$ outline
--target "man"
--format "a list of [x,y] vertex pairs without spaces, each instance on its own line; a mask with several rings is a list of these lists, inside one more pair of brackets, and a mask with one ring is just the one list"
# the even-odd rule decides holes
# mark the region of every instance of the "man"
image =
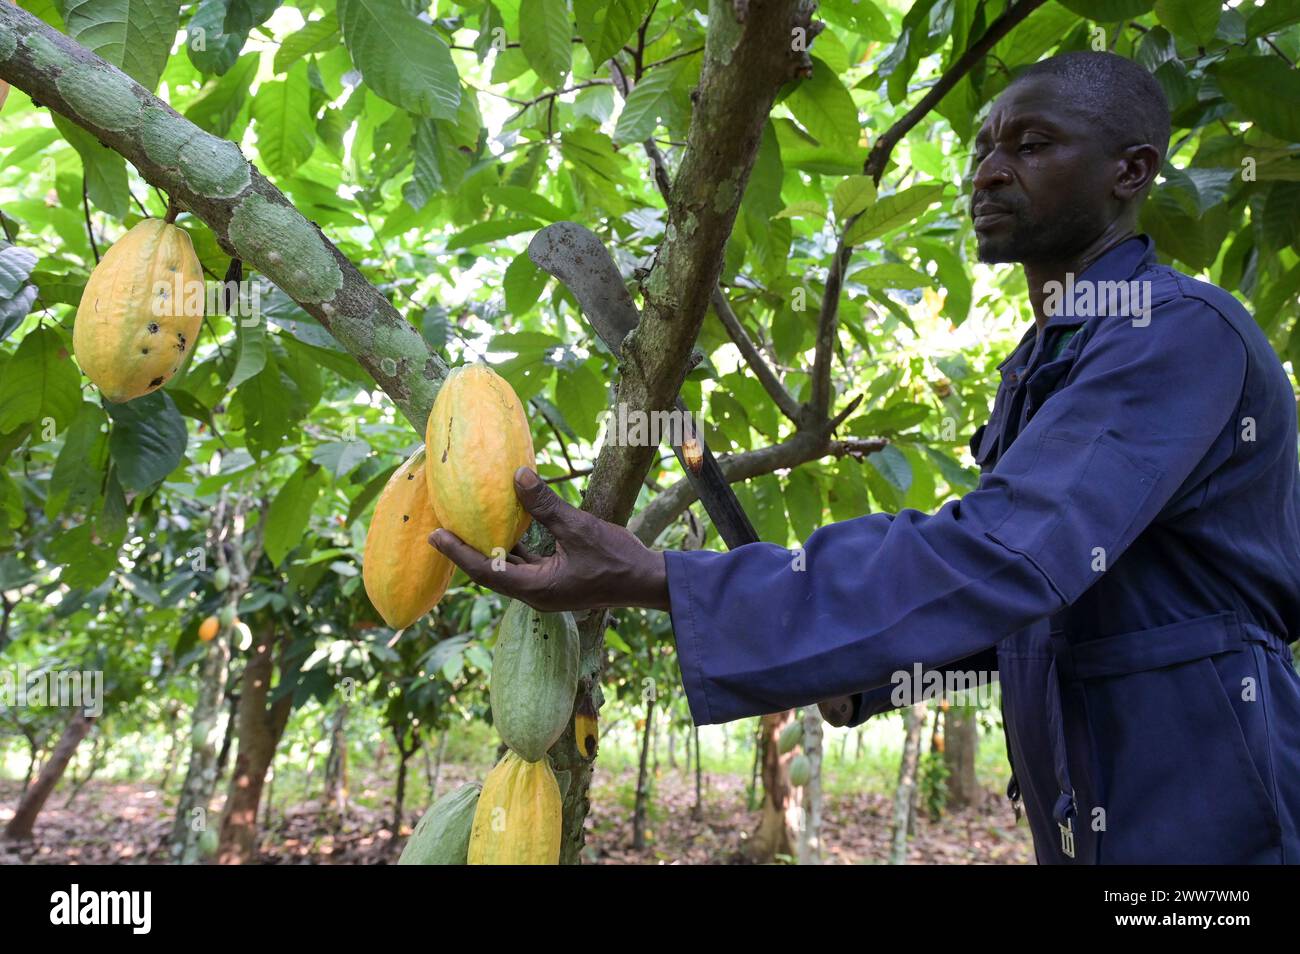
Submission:
[[1300,634],[1300,521],[1295,397],[1279,360],[1251,317],[1228,293],[1157,264],[1150,238],[1135,234],[1138,210],[1162,165],[1170,133],[1168,109],[1159,85],[1137,65],[1109,53],[1071,53],[1025,70],[996,101],[975,142],[972,212],[981,261],[1023,263],[1036,321],[1006,361],[992,415],[970,442],[983,476],[977,489],[934,513],[872,514],[821,528],[809,538],[801,561],[781,547],[759,543],[728,552],[651,552],[626,531],[571,508],[525,470],[517,478],[521,500],[558,539],[555,557],[521,553],[500,572],[445,530],[430,539],[477,581],[545,610],[634,605],[670,609],[685,689],[697,724],[717,723],[822,701],[830,722],[853,725],[896,704],[891,680],[919,665],[929,671],[998,672],[1013,779],[1007,795],[1023,799],[1040,863],[1300,863],[1300,685],[1287,644]]

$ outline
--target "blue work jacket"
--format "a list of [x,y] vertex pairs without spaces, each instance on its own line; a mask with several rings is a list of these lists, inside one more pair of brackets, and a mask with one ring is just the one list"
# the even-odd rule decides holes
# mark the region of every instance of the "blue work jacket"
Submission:
[[1075,293],[1120,281],[1149,294],[1145,316],[1114,315],[1065,294],[1041,332],[1035,324],[1006,360],[991,416],[970,441],[982,474],[977,489],[934,512],[876,513],[818,528],[800,553],[762,542],[725,552],[666,552],[671,612],[684,688],[696,724],[718,723],[854,694],[852,726],[897,704],[898,673],[997,671],[1013,777],[1008,796],[1022,798],[1040,863],[1300,863],[1300,684],[1288,644],[1300,635],[1300,497],[1295,394],[1280,361],[1254,320],[1230,294],[1157,263],[1151,239],[1139,234],[1116,245],[1075,279]]

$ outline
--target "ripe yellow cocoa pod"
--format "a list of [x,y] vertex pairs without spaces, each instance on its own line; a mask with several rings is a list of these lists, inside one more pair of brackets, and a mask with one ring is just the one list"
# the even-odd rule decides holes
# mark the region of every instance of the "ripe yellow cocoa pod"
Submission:
[[487,775],[477,804],[468,849],[468,864],[519,865],[554,865],[559,863],[562,831],[562,801],[558,783],[548,759],[528,763],[511,750]]
[[221,628],[219,619],[215,616],[207,616],[201,623],[198,632],[199,639],[204,642],[210,641],[216,637]]
[[426,452],[422,449],[414,454],[390,477],[376,504],[369,528],[363,558],[363,580],[368,597],[392,629],[406,628],[431,610],[445,593],[455,569],[454,564],[427,542],[428,535],[440,526],[429,498],[425,472]]
[[513,475],[520,466],[535,467],[534,449],[525,410],[510,384],[482,363],[453,369],[439,391],[427,423],[426,435],[428,488],[439,522],[489,558],[496,550],[509,551],[523,535],[532,520],[515,495]]
[[158,389],[177,372],[197,340],[202,318],[203,289],[201,265],[186,232],[160,219],[144,219],[109,249],[90,275],[78,308],[74,326],[74,350],[81,369],[111,402],[125,402]]

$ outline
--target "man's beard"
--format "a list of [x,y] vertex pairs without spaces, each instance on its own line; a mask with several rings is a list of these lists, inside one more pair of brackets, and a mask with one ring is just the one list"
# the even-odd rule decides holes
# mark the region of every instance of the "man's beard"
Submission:
[[1020,219],[1016,213],[1010,213],[1011,223],[998,230],[982,234],[977,233],[977,258],[983,264],[1006,263],[1022,263],[1028,261],[1053,261],[1075,244],[1071,235],[1063,234],[1062,230],[1036,223],[1027,223]]

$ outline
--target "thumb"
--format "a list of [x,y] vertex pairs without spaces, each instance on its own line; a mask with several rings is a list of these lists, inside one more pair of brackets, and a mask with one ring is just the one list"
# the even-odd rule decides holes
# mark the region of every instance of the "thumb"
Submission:
[[558,531],[566,525],[568,513],[573,508],[562,499],[530,468],[521,467],[516,470],[514,477],[517,497],[526,510],[537,520],[558,536]]

